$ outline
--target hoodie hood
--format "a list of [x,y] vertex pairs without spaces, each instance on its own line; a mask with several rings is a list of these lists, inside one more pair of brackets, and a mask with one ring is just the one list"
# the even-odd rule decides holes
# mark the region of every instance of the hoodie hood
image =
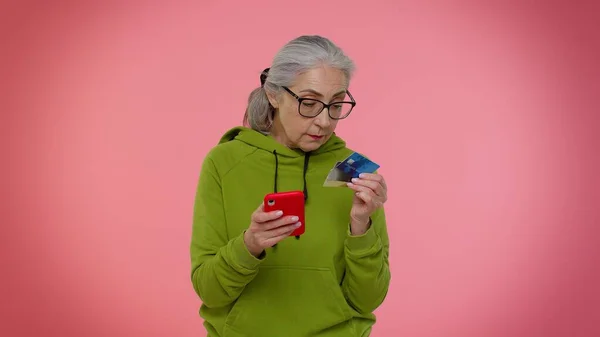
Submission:
[[276,151],[278,155],[292,158],[304,156],[307,154],[314,155],[325,153],[344,148],[346,145],[345,141],[339,137],[334,133],[327,142],[316,150],[308,153],[298,149],[291,149],[278,142],[270,136],[246,127],[234,127],[226,132],[220,139],[219,143],[225,143],[235,139],[257,148],[271,152]]

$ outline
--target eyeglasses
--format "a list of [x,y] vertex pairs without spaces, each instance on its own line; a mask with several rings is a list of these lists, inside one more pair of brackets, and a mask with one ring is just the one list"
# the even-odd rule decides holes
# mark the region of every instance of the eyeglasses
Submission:
[[326,107],[328,110],[329,117],[335,120],[345,119],[352,111],[356,103],[350,92],[346,91],[351,100],[352,101],[339,101],[328,104],[316,99],[300,97],[293,92],[288,87],[283,86],[284,89],[295,98],[298,100],[298,110],[299,114],[305,117],[312,118],[318,116]]

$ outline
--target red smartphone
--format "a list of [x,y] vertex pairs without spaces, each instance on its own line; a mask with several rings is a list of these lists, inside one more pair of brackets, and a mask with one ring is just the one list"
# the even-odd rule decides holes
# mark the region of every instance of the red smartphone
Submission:
[[289,236],[298,236],[304,234],[305,230],[305,210],[304,193],[301,191],[288,191],[286,192],[280,192],[267,194],[264,198],[264,211],[268,212],[280,210],[283,211],[283,216],[298,216],[301,226],[292,232]]

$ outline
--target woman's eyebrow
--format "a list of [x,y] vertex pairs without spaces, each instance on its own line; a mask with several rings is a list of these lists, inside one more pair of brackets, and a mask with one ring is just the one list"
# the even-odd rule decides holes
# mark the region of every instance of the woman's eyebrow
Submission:
[[[324,97],[322,94],[315,90],[311,89],[305,89],[299,92],[302,93],[311,93],[319,97]],[[333,95],[332,97],[335,97],[339,95],[347,93],[345,89],[343,89]]]

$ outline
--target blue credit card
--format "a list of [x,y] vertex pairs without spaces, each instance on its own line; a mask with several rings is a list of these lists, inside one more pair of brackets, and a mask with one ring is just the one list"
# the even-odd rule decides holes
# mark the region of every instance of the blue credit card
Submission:
[[358,153],[354,152],[347,158],[335,166],[336,168],[349,175],[353,178],[357,178],[360,173],[374,173],[380,166],[377,164]]

